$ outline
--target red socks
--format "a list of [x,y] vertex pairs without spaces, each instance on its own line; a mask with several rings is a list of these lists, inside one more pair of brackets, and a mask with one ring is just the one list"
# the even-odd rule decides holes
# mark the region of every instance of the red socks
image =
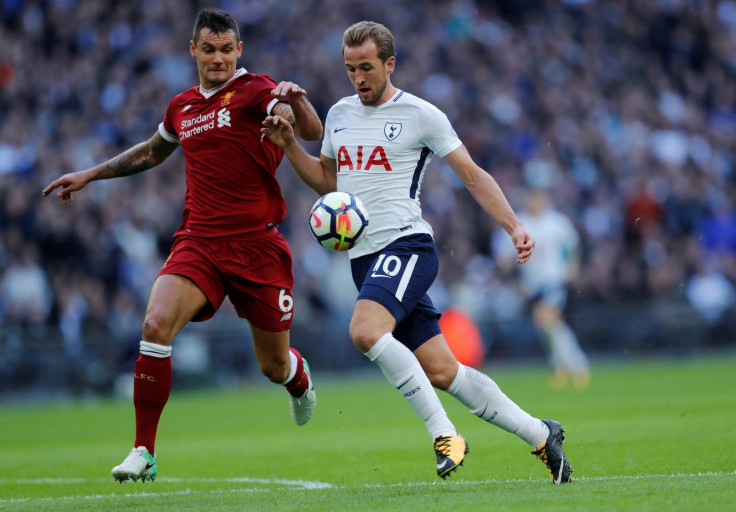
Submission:
[[[134,395],[133,399],[135,410],[136,430],[135,447],[145,446],[151,454],[155,454],[155,441],[159,420],[170,395],[172,387],[172,371],[170,354],[171,348],[145,342],[141,342],[141,354],[135,364],[134,371]],[[309,383],[309,379],[304,367],[303,359],[297,350],[290,348],[290,356],[291,364],[297,366],[293,377],[285,386],[288,392],[295,397],[301,397],[306,393]]]
[[172,386],[172,376],[171,357],[162,358],[141,354],[135,364],[134,371],[135,376],[133,401],[135,406],[136,434],[135,447],[145,446],[151,454],[155,454],[155,440],[157,428],[161,414],[168,400]]
[[304,369],[304,365],[302,357],[296,349],[290,347],[291,359],[293,365],[296,358],[296,371],[293,378],[285,384],[287,390],[293,397],[302,397],[306,392],[308,388],[308,377],[306,372]]

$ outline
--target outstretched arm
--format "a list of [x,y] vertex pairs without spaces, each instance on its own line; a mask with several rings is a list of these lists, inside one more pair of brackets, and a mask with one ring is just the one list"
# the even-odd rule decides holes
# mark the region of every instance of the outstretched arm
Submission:
[[272,95],[280,100],[272,109],[272,114],[280,116],[289,121],[294,128],[295,133],[303,139],[307,141],[319,140],[322,135],[322,124],[316,112],[311,104],[306,97],[306,90],[291,82],[282,82],[272,91]]
[[268,116],[262,123],[261,133],[267,136],[276,145],[281,148],[299,177],[311,188],[321,195],[336,190],[336,174],[337,170],[335,160],[321,155],[319,159],[308,154],[294,136],[294,131],[290,123],[281,116]]
[[48,185],[42,192],[44,197],[56,188],[61,187],[56,195],[66,204],[73,201],[72,192],[80,190],[92,181],[133,175],[142,172],[160,164],[176,149],[179,145],[166,141],[157,131],[149,140],[138,144],[134,146],[108,161],[88,169],[63,175]]
[[459,147],[443,158],[458,176],[484,211],[500,224],[511,237],[517,252],[517,263],[524,263],[530,258],[535,245],[535,241],[525,228],[515,213],[503,192],[493,177],[475,164],[464,145]]

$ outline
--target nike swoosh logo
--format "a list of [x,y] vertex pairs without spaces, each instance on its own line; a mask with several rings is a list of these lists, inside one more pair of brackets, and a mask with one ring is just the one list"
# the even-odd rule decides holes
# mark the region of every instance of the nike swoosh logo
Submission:
[[149,462],[146,464],[146,468],[144,469],[148,469],[152,468],[155,463],[155,460],[153,463]]
[[317,228],[321,227],[322,223],[319,217],[317,216],[312,212],[312,216],[315,220],[315,227]]
[[562,475],[564,467],[564,461],[565,461],[564,457],[563,457],[561,462],[559,472],[557,477],[554,481],[554,483],[559,485],[561,482]]
[[389,278],[392,276],[384,275],[380,274],[372,273],[371,277],[376,277]]
[[346,129],[348,128],[346,127],[342,127],[344,128],[335,128],[333,133],[337,133]]
[[409,382],[414,376],[413,374],[409,376],[409,377],[396,387],[397,391],[398,390]]

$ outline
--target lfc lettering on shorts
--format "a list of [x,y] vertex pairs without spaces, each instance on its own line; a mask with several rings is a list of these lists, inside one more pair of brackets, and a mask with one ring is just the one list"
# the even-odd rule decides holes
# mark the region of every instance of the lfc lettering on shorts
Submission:
[[139,379],[144,380],[151,382],[156,382],[156,378],[154,376],[143,374],[139,374],[135,373],[134,376],[135,379]]

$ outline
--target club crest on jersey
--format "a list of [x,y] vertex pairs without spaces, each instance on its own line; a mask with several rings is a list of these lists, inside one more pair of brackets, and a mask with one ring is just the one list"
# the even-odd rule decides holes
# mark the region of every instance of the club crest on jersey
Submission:
[[389,141],[393,141],[398,137],[401,132],[402,128],[402,123],[391,122],[387,122],[384,128],[384,134]]
[[231,101],[232,96],[235,94],[235,91],[230,91],[225,94],[221,101],[220,106],[223,107],[229,105]]

